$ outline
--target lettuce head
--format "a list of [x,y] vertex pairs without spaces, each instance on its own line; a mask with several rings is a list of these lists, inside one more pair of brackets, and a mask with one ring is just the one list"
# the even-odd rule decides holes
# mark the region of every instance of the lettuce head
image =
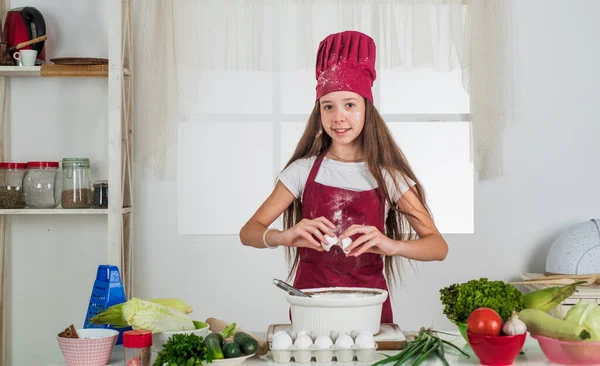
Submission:
[[566,314],[563,319],[571,323],[580,325],[586,328],[591,335],[590,341],[600,341],[600,307],[598,304],[588,303],[582,303],[580,302],[572,307]]
[[155,333],[167,331],[173,331],[194,330],[195,326],[190,317],[185,314],[167,306],[136,298],[132,298],[124,304],[122,309],[124,318],[129,325],[134,329],[138,329],[149,330]]

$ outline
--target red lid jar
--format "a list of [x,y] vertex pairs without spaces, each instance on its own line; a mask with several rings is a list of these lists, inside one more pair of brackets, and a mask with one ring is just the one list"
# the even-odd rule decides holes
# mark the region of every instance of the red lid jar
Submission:
[[23,195],[23,181],[27,166],[27,163],[17,162],[0,162],[0,208],[5,209],[19,209],[25,207],[25,201]]
[[125,366],[129,366],[133,365],[140,366],[150,366],[152,339],[152,332],[148,330],[131,330],[123,332],[123,346],[125,357]]
[[152,346],[152,332],[148,330],[131,330],[123,332],[123,347],[128,348],[144,348]]

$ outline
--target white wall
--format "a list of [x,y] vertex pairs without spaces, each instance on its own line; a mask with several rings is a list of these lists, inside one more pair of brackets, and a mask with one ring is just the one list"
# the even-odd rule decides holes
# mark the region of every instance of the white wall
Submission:
[[[404,330],[432,325],[439,328],[453,328],[441,313],[438,290],[447,285],[483,276],[510,281],[523,271],[542,271],[550,244],[560,231],[571,224],[599,216],[600,198],[600,172],[593,157],[600,156],[600,125],[597,103],[600,98],[600,46],[594,37],[600,30],[594,15],[600,13],[600,3],[593,0],[517,0],[514,7],[515,19],[516,124],[507,131],[504,139],[506,172],[503,178],[476,184],[476,234],[446,236],[451,251],[444,262],[417,265],[418,273],[414,274],[408,265],[405,269],[405,287],[394,292],[395,320]],[[240,323],[244,328],[264,332],[269,324],[287,321],[287,305],[280,291],[271,284],[271,278],[284,278],[286,269],[282,250],[259,250],[242,247],[236,236],[178,236],[176,178],[164,181],[145,175],[138,166],[136,170],[135,263],[135,293],[141,297],[181,297],[192,305],[197,320],[213,316]],[[55,365],[60,355],[54,336],[70,323],[82,324],[97,265],[105,260],[105,217],[20,217],[13,219],[9,297],[10,365],[28,365],[40,360]],[[12,135],[15,140],[11,150],[13,158],[25,160],[43,155],[53,159],[81,155],[89,156],[95,165],[96,177],[106,174],[105,80],[18,80],[13,83],[12,103],[13,115]],[[82,9],[95,1],[53,1],[51,10],[44,0],[26,2],[37,7],[60,28],[60,39],[54,40],[52,56],[72,54],[106,57],[105,13]],[[80,13],[94,16],[64,16],[57,9],[75,4]],[[60,126],[73,128],[73,135],[50,134]],[[74,135],[91,137],[84,142],[69,143]],[[177,164],[176,151],[171,151],[170,164]],[[137,88],[143,87],[142,78],[137,76]],[[69,32],[84,22],[89,26]],[[136,128],[143,128],[143,121],[138,119]],[[14,7],[26,3],[12,0]],[[44,142],[52,135],[52,145]],[[137,147],[145,142],[136,140]]]

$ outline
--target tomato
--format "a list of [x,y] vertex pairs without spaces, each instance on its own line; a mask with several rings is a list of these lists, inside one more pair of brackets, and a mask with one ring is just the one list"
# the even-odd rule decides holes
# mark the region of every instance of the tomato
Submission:
[[503,321],[497,312],[489,308],[482,307],[477,309],[470,314],[467,320],[467,330],[472,333],[489,336],[499,336],[502,330]]

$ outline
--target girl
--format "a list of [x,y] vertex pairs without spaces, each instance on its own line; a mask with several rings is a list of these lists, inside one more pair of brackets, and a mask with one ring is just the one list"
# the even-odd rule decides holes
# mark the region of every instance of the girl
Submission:
[[[375,44],[369,36],[355,31],[347,31],[328,36],[320,43],[316,63],[317,91],[315,105],[303,134],[292,157],[278,177],[278,181],[272,193],[239,232],[241,241],[244,245],[260,248],[275,248],[281,245],[287,247],[288,260],[293,255],[290,279],[295,271],[294,287],[301,289],[327,287],[367,287],[388,290],[387,282],[393,281],[397,272],[396,263],[402,258],[423,261],[443,260],[447,256],[448,246],[432,221],[422,187],[373,103],[371,88],[375,79]],[[389,297],[383,305],[381,323],[394,323]],[[337,245],[326,251],[327,235],[345,243],[351,238],[351,244],[343,250]],[[285,231],[267,228],[283,213]]]

